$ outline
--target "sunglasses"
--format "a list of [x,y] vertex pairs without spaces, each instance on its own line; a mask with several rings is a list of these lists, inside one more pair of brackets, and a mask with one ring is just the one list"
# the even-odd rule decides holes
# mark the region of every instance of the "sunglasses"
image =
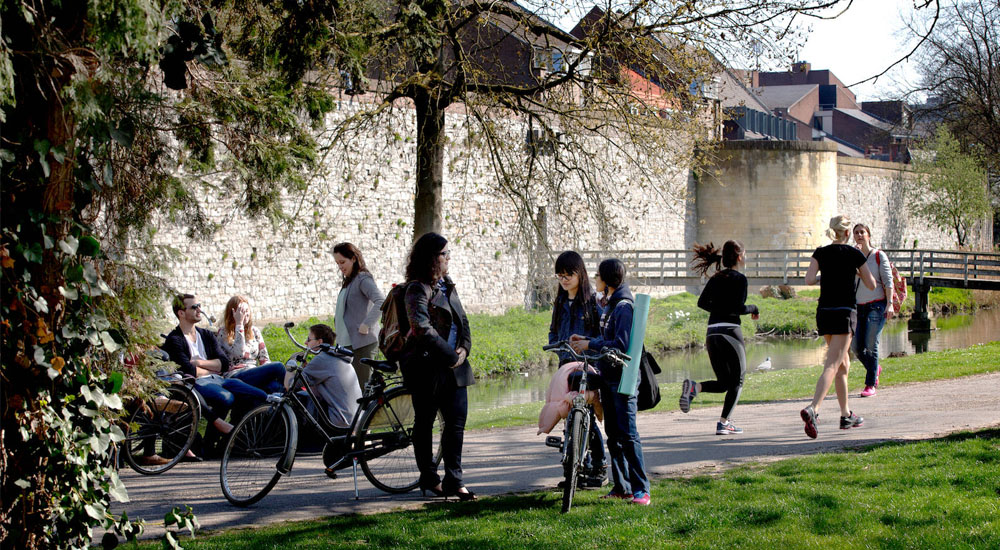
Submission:
[[199,302],[198,304],[194,304],[192,305],[187,307],[186,309],[199,310],[201,310],[201,305]]

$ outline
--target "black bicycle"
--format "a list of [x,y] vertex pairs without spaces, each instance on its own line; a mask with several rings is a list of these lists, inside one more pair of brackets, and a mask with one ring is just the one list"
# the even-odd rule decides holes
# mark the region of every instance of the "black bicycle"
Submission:
[[[161,368],[156,377],[167,385],[153,392],[149,399],[137,399],[128,406],[123,428],[125,437],[120,446],[124,460],[136,472],[146,475],[156,475],[167,471],[181,461],[191,447],[196,437],[201,417],[201,402],[193,387],[193,378]],[[157,349],[148,353],[152,358],[166,363],[170,360],[163,351]]]
[[603,359],[607,359],[622,366],[631,359],[625,353],[613,348],[605,347],[597,355],[579,354],[574,351],[567,341],[561,341],[554,344],[543,346],[544,351],[566,352],[583,364],[579,381],[578,394],[574,397],[564,425],[564,436],[561,440],[557,437],[551,436],[546,439],[546,444],[560,449],[565,478],[561,511],[566,514],[571,508],[579,474],[582,468],[588,450],[591,413],[590,407],[586,402],[585,393],[588,388],[588,368]]
[[[298,442],[298,417],[325,440],[323,458],[327,474],[336,478],[334,471],[358,465],[371,484],[387,493],[405,493],[418,487],[419,474],[411,444],[414,421],[414,411],[410,392],[404,387],[396,363],[366,359],[361,361],[373,369],[349,428],[339,428],[333,425],[312,388],[304,382],[303,372],[309,357],[325,353],[349,362],[352,356],[351,350],[326,344],[313,349],[300,344],[289,332],[294,323],[286,323],[285,332],[294,344],[305,352],[302,364],[294,367],[295,376],[290,388],[280,395],[269,396],[268,402],[250,411],[235,427],[224,450],[220,471],[220,479],[223,493],[232,504],[243,507],[251,505],[263,498],[292,467]],[[436,428],[435,463],[440,460],[440,429],[443,419],[439,413]],[[310,401],[319,405],[314,416],[306,405]],[[306,395],[298,393],[302,386]]]

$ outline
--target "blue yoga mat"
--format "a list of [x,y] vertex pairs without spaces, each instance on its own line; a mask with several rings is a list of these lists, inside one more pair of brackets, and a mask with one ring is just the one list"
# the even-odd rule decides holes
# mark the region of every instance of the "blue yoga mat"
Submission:
[[650,306],[650,295],[640,293],[635,295],[633,323],[631,328],[629,348],[626,352],[632,359],[623,370],[621,381],[618,388],[619,393],[625,395],[634,395],[638,386],[639,376],[639,369]]

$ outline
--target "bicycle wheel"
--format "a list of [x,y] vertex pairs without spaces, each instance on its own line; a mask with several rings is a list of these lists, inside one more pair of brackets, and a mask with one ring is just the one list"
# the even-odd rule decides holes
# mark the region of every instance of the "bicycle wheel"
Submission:
[[[377,488],[388,493],[404,493],[415,489],[419,483],[420,472],[417,466],[411,438],[414,424],[414,412],[411,394],[401,387],[398,391],[387,392],[385,401],[373,405],[362,417],[354,449],[363,449],[359,461],[362,470],[368,480]],[[434,465],[439,463],[441,456],[440,438],[443,424],[443,417],[439,411],[433,431]]]
[[577,478],[581,461],[583,446],[581,442],[586,435],[582,433],[585,412],[578,409],[572,409],[567,419],[564,464],[565,483],[564,485],[561,512],[565,513],[570,510],[577,485]]
[[200,417],[200,405],[192,390],[184,386],[172,385],[164,388],[148,401],[138,403],[134,411],[130,414],[125,427],[125,439],[122,443],[123,457],[132,469],[142,474],[153,475],[163,473],[177,464],[189,450],[196,436]]
[[288,405],[277,406],[266,404],[251,410],[236,426],[230,436],[223,455],[220,470],[221,487],[226,498],[234,505],[244,507],[254,504],[268,494],[282,475],[290,470],[294,457],[297,440],[297,424]]

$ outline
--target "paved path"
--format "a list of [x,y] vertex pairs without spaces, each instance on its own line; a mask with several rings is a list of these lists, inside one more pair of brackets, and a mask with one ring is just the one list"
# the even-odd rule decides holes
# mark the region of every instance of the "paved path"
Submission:
[[[639,425],[647,468],[654,478],[725,469],[732,465],[842,449],[881,441],[922,439],[957,431],[1000,425],[1000,372],[944,381],[910,384],[883,389],[876,398],[851,400],[852,408],[866,419],[863,428],[839,431],[837,405],[833,397],[828,398],[821,410],[819,439],[811,440],[804,435],[798,412],[808,400],[802,399],[738,407],[736,422],[746,430],[741,436],[714,436],[718,407],[694,409],[688,415],[675,412],[639,415]],[[161,476],[145,477],[123,468],[122,475],[132,501],[113,508],[118,513],[124,507],[132,518],[147,518],[147,536],[162,534],[162,517],[175,504],[186,503],[193,508],[203,529],[211,530],[262,525],[275,522],[318,518],[322,516],[418,508],[426,502],[417,491],[403,496],[389,496],[372,487],[359,471],[360,499],[355,501],[350,469],[335,481],[324,476],[319,457],[296,458],[292,474],[282,477],[275,489],[260,502],[248,509],[233,508],[223,497],[219,484],[219,462],[183,463]],[[482,496],[554,488],[561,475],[557,450],[544,446],[544,436],[536,435],[532,427],[467,432],[463,462],[467,484]],[[664,399],[677,399],[675,395],[664,395]]]

